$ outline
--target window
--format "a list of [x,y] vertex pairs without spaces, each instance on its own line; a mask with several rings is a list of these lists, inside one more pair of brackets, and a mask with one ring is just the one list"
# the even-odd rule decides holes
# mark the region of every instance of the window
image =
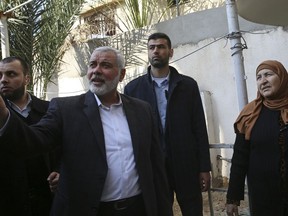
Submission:
[[114,35],[116,34],[115,14],[115,7],[109,7],[109,9],[105,10],[98,11],[94,13],[90,16],[85,17],[84,20],[85,24],[88,24],[89,26],[92,38],[101,38]]
[[[177,0],[168,0],[167,2],[169,7],[176,6],[177,6]],[[180,5],[180,4],[188,2],[190,0],[178,0],[178,5]]]

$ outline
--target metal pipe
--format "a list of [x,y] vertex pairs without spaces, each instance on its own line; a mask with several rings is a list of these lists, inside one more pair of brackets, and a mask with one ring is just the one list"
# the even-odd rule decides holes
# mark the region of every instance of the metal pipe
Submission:
[[2,13],[0,13],[0,19],[1,37],[1,42],[2,58],[4,58],[10,56],[9,42],[8,27],[7,21],[9,14],[10,13],[16,9],[25,5],[33,1],[34,0],[29,0],[17,6]]
[[9,45],[8,29],[7,26],[7,15],[6,17],[3,13],[3,15],[1,15],[0,23],[1,33],[1,42],[2,58],[4,58],[10,56]]
[[239,28],[237,9],[236,5],[235,0],[226,0],[226,8],[228,25],[229,29],[229,33],[230,37],[229,36],[231,46],[233,62],[234,63],[235,77],[237,93],[239,110],[240,112],[243,108],[248,102],[247,90],[246,83],[246,79],[243,60],[242,50],[243,48],[241,44],[241,34]]
[[179,1],[180,0],[176,0],[176,4],[177,12],[177,16],[180,16]]

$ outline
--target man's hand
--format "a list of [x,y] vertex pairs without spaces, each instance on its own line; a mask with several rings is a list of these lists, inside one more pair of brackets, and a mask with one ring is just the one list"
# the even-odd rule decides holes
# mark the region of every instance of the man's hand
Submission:
[[4,126],[6,122],[9,115],[9,112],[1,95],[0,97],[0,129]]
[[226,212],[228,216],[239,216],[238,210],[238,206],[235,204],[226,204]]
[[211,179],[210,172],[201,172],[199,176],[200,182],[200,187],[202,192],[203,192],[207,191],[210,187],[210,183]]
[[55,192],[57,191],[58,184],[60,175],[59,173],[54,171],[55,172],[51,172],[47,179],[47,180],[49,183],[50,191],[54,193]]

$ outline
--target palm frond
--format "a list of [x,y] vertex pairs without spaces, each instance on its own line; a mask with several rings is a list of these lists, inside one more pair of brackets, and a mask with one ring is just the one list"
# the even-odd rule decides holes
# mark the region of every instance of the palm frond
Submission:
[[[30,90],[33,91],[33,86],[41,86],[41,92],[46,92],[47,84],[52,81],[53,76],[58,73],[59,65],[64,54],[65,50],[64,46],[65,40],[69,33],[73,24],[75,15],[80,9],[84,0],[34,0],[33,2],[19,8],[14,11],[15,18],[8,19],[9,31],[10,54],[20,56],[26,60],[31,65],[31,75],[34,81],[30,83]],[[0,11],[5,11],[25,2],[25,0],[8,0],[0,2]],[[45,97],[45,93],[39,96]],[[42,84],[38,85],[40,81]]]

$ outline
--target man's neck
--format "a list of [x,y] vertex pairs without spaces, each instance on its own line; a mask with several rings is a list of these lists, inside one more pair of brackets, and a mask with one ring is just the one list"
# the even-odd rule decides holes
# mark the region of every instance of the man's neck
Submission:
[[29,93],[25,92],[22,97],[16,100],[10,101],[12,102],[16,105],[21,109],[22,109],[27,105],[29,97],[28,98],[28,94]]
[[102,104],[106,106],[106,107],[110,107],[112,104],[116,104],[119,103],[120,98],[119,97],[118,93],[117,91],[113,92],[115,91],[112,92],[105,95],[99,96],[98,97]]
[[166,66],[161,68],[156,68],[152,66],[151,67],[151,72],[153,77],[157,78],[161,78],[166,77],[169,73],[169,65]]

